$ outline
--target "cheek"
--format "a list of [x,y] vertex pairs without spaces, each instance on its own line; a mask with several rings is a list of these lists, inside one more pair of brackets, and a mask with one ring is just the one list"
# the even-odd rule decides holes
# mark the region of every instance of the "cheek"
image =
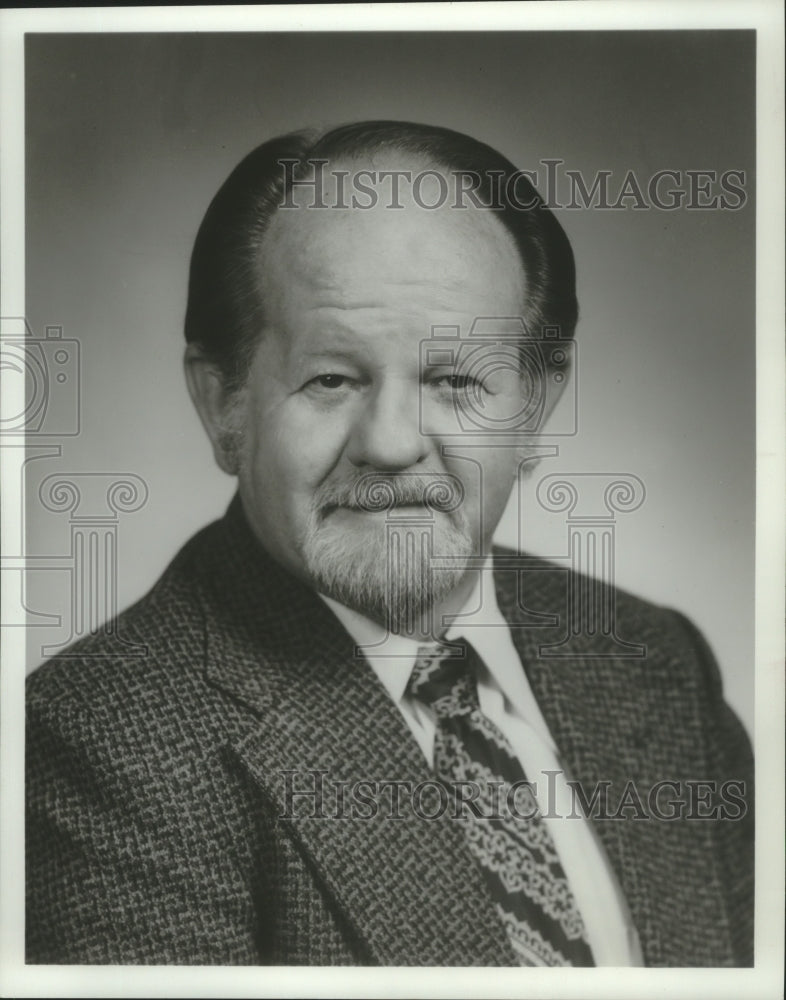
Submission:
[[346,436],[337,421],[316,416],[298,397],[291,397],[277,406],[254,410],[252,431],[248,436],[248,451],[254,480],[265,493],[288,497],[309,493],[320,484],[335,465],[343,451]]
[[482,460],[483,476],[482,502],[488,516],[500,517],[507,503],[512,487],[516,480],[518,467],[515,448],[500,448],[498,454],[490,453]]
[[466,453],[469,461],[461,461],[456,455],[445,459],[445,471],[457,476],[463,483],[465,490],[465,511],[472,525],[480,524],[481,515],[486,528],[500,518],[505,508],[513,485],[516,479],[518,465],[515,457],[515,449],[506,447],[490,448]]

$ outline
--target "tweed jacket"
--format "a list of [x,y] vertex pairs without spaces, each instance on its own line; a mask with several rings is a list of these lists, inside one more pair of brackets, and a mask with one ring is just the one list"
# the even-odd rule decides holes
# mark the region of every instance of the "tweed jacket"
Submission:
[[[27,745],[27,961],[39,963],[501,966],[517,964],[456,821],[448,815],[428,821],[402,806],[403,818],[347,814],[306,794],[292,800],[291,789],[314,789],[320,774],[335,783],[393,779],[421,782],[433,777],[403,718],[334,615],[316,595],[267,557],[253,537],[236,499],[226,516],[188,541],[150,593],[99,635],[81,642],[34,672],[28,682]],[[717,667],[696,630],[681,616],[617,593],[617,635],[647,647],[646,658],[614,658],[608,636],[576,637],[569,657],[546,656],[543,650],[565,635],[568,570],[529,559],[523,571],[498,552],[497,597],[536,697],[569,771],[587,789],[604,780],[616,790],[633,781],[640,790],[664,782],[744,780],[747,812],[724,820],[633,818],[593,819],[629,906],[648,966],[741,966],[752,962],[752,752],[743,728],[723,700]]]

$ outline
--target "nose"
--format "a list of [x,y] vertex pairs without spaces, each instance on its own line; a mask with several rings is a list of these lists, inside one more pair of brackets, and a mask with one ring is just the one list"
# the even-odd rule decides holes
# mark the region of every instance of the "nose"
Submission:
[[365,406],[358,411],[349,439],[346,452],[348,458],[356,466],[391,471],[400,471],[416,465],[425,458],[429,447],[429,439],[420,431],[420,411],[416,388],[401,382],[384,384],[370,395]]

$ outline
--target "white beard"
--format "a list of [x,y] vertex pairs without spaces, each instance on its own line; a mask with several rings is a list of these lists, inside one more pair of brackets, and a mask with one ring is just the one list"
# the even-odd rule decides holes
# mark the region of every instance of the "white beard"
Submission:
[[[393,632],[410,631],[426,620],[432,607],[450,594],[464,577],[469,557],[473,554],[474,547],[466,516],[461,508],[448,512],[423,507],[423,516],[416,510],[403,516],[395,509],[372,514],[359,514],[357,531],[335,522],[331,511],[325,511],[325,496],[315,502],[306,532],[300,542],[300,549],[309,577],[320,592],[382,624]],[[410,490],[398,502],[415,502]],[[334,493],[339,500],[347,500],[347,489]]]

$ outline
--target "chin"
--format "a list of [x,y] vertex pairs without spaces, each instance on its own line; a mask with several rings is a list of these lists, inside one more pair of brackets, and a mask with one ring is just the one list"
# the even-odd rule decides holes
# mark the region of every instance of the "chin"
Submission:
[[[301,545],[302,558],[312,583],[323,594],[396,631],[403,625],[421,620],[434,605],[447,598],[465,576],[467,561],[474,551],[473,541],[464,523],[439,513],[429,525],[421,525],[364,515],[358,518],[359,523],[355,531],[343,523],[343,519],[328,517],[319,524],[313,523]],[[431,557],[437,557],[442,565],[436,570]]]

